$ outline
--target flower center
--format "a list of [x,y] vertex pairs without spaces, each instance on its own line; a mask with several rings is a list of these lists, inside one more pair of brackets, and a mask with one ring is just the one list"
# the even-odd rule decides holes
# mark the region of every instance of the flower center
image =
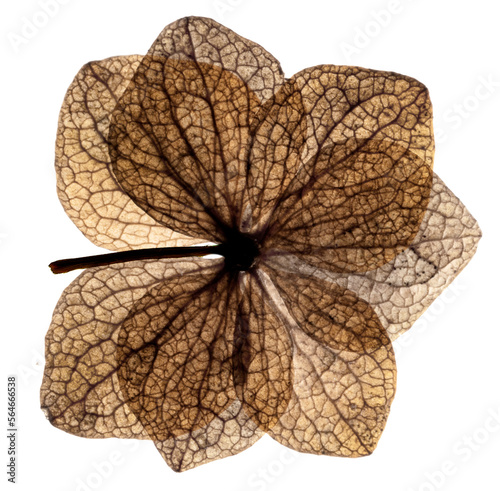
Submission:
[[253,265],[260,252],[256,240],[249,236],[238,231],[232,230],[226,234],[226,240],[224,244],[224,253],[226,268],[232,270],[245,271],[251,268]]

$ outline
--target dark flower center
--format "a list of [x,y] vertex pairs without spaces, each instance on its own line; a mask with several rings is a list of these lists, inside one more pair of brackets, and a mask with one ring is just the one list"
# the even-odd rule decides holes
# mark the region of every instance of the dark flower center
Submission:
[[226,235],[226,240],[224,243],[224,254],[226,268],[230,270],[245,271],[251,268],[253,265],[260,252],[258,244],[256,240],[249,236],[236,230],[230,230]]

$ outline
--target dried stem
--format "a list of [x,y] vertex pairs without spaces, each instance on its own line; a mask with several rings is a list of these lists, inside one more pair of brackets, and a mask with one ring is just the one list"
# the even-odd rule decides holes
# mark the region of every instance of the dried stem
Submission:
[[64,273],[75,270],[137,260],[171,258],[194,257],[200,257],[212,254],[224,255],[226,248],[223,244],[208,246],[176,247],[138,249],[113,253],[54,261],[48,265],[54,274]]

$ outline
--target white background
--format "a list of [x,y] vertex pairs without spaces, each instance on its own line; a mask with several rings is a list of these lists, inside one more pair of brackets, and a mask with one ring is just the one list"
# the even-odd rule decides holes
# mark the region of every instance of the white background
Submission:
[[[164,0],[68,0],[29,38],[19,41],[25,21],[45,22],[39,0],[2,1],[1,26],[1,190],[0,219],[2,363],[0,429],[6,424],[6,375],[18,374],[18,406],[18,484],[7,486],[21,490],[135,490],[139,489],[228,490],[307,490],[316,488],[361,491],[499,490],[500,422],[491,426],[491,413],[500,416],[499,230],[500,83],[498,10],[493,0],[376,0],[338,1],[207,0],[176,2]],[[354,460],[306,455],[288,451],[267,436],[239,455],[180,474],[171,471],[149,441],[126,445],[119,440],[85,440],[52,428],[39,409],[38,392],[42,373],[44,336],[60,293],[78,273],[54,276],[46,266],[51,260],[103,252],[86,240],[66,216],[56,197],[53,164],[58,111],[68,85],[84,62],[116,55],[144,54],[164,26],[185,15],[207,15],[262,45],[279,59],[287,77],[305,67],[323,63],[355,65],[399,72],[415,77],[428,86],[434,106],[437,146],[435,170],[476,217],[484,233],[476,256],[447,293],[446,301],[438,299],[398,347],[398,389],[386,429],[373,456]],[[0,451],[2,488],[6,480],[6,437]]]

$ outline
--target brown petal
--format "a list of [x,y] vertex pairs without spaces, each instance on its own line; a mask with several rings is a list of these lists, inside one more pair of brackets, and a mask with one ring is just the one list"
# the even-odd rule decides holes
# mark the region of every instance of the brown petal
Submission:
[[175,438],[163,441],[155,441],[155,445],[169,466],[178,473],[215,460],[225,458],[237,454],[253,445],[264,434],[250,417],[243,411],[241,403],[237,399],[225,410],[219,414],[205,427]]
[[251,113],[259,106],[259,101],[241,79],[217,66],[163,57],[145,56],[123,95],[113,115],[110,136],[112,144],[113,170],[120,184],[136,203],[161,223],[180,232],[214,241],[224,240],[224,228],[237,226],[241,220],[241,209],[246,178],[247,156],[249,148],[249,122]]
[[370,454],[376,446],[384,428],[395,392],[396,376],[395,358],[389,338],[370,306],[353,293],[321,280],[272,271],[270,275],[276,287],[274,295],[279,305],[281,297],[286,320],[293,343],[293,361],[294,371],[293,394],[287,409],[278,422],[268,433],[281,443],[295,450],[309,453],[355,457]]
[[333,273],[324,269],[312,267],[296,259],[275,256],[270,261],[272,267],[314,276],[335,282],[345,288],[355,291],[357,295],[371,305],[383,324],[392,340],[410,328],[417,319],[450,284],[468,263],[475,253],[481,236],[481,231],[476,221],[461,202],[446,186],[435,173],[428,206],[418,232],[410,247],[379,268],[362,274],[353,273],[343,274]]
[[326,153],[335,154],[336,160],[353,158],[358,151],[364,152],[367,140],[384,140],[399,148],[398,153],[414,154],[432,169],[434,146],[432,131],[432,110],[426,87],[412,78],[393,73],[352,67],[324,65],[305,69],[287,80],[272,100],[268,101],[254,119],[252,127],[255,135],[252,145],[248,184],[250,200],[252,207],[252,231],[259,233],[266,227],[268,220],[287,198],[317,178],[318,171],[315,167]]
[[303,165],[302,157],[308,131],[302,97],[297,85],[290,81],[282,86],[273,99],[268,101],[261,107],[252,120],[252,146],[249,158],[248,178],[247,183],[248,201],[251,211],[251,217],[247,218],[249,231],[257,235],[262,234],[279,200],[287,190],[299,170]]
[[204,64],[214,65],[232,73],[244,82],[257,97],[262,102],[272,97],[283,83],[284,77],[280,64],[274,57],[258,44],[239,35],[224,26],[209,18],[197,17],[185,17],[165,27],[149,50],[148,55],[165,57],[198,62]]
[[271,222],[263,248],[269,250],[269,254],[285,251],[299,255],[308,263],[336,272],[362,272],[374,269],[388,262],[410,245],[416,234],[426,210],[432,182],[432,171],[417,155],[398,144],[385,140],[367,140],[363,142],[350,142],[358,149],[352,154],[339,145],[322,150],[313,161],[301,169],[290,186],[295,188],[281,203]]
[[127,405],[121,390],[117,374],[117,353],[118,333],[122,323],[137,302],[154,286],[165,282],[185,281],[187,286],[191,278],[202,276],[207,282],[221,270],[222,262],[197,259],[181,261],[164,259],[166,260],[137,261],[89,269],[85,271],[65,289],[55,309],[51,325],[46,337],[46,364],[41,390],[41,405],[47,417],[54,426],[75,435],[94,438],[114,437],[127,438],[148,438],[147,433]]
[[141,56],[123,56],[89,63],[81,69],[68,89],[60,113],[56,145],[56,159],[55,163],[59,198],[67,214],[88,239],[98,245],[111,250],[121,250],[150,247],[184,246],[199,243],[200,239],[193,239],[175,232],[158,223],[135,204],[117,183],[111,171],[107,138],[111,114],[141,61]]
[[[268,101],[272,103],[271,99],[284,83],[284,76],[279,62],[261,46],[237,34],[211,19],[199,17],[189,17],[178,20],[165,28],[149,50],[148,56],[173,58],[190,62],[194,60],[201,65],[212,65],[230,73],[240,80],[248,87],[249,91],[261,103]],[[242,188],[246,183],[241,179],[238,185],[238,199],[243,200],[243,204],[238,204],[235,212],[236,220],[242,231],[249,231],[252,220],[252,211],[264,204],[250,201],[248,196],[242,194]],[[241,176],[246,176],[247,171],[246,166],[231,164],[228,178],[236,172]],[[266,176],[267,172],[263,167],[264,162],[257,166],[249,167],[248,171]],[[259,212],[253,219],[254,223],[264,214]],[[251,160],[256,160],[260,156],[254,156]],[[265,188],[269,189],[270,183]]]
[[243,297],[239,306],[236,328],[235,341],[235,384],[238,397],[242,403],[243,409],[263,431],[267,431],[275,425],[287,407],[291,396],[293,372],[292,365],[292,346],[290,336],[278,315],[266,298],[262,286],[254,273],[245,276],[245,283]]
[[232,373],[232,348],[237,302],[235,290],[230,287],[233,280],[231,275],[220,273],[209,278],[202,274],[180,277],[154,287],[138,302],[120,328],[117,358],[119,367],[118,374],[122,391],[129,406],[154,441],[163,441],[172,437],[178,437],[205,427],[234,402],[235,394]]
[[302,276],[281,271],[272,271],[271,275],[273,282],[285,305],[299,327],[318,343],[324,344],[334,350],[367,354],[378,350],[383,346],[390,346],[390,341],[377,316],[369,304],[357,297],[355,293],[339,286],[316,278]]
[[433,163],[434,145],[432,126],[432,109],[427,88],[421,83],[413,78],[395,73],[348,66],[324,65],[305,69],[293,76],[289,83],[296,85],[300,90],[311,135],[308,139],[308,153],[311,157],[322,148],[338,144],[343,145],[346,140],[362,142],[368,139],[380,139],[392,141],[414,153],[431,168]]

